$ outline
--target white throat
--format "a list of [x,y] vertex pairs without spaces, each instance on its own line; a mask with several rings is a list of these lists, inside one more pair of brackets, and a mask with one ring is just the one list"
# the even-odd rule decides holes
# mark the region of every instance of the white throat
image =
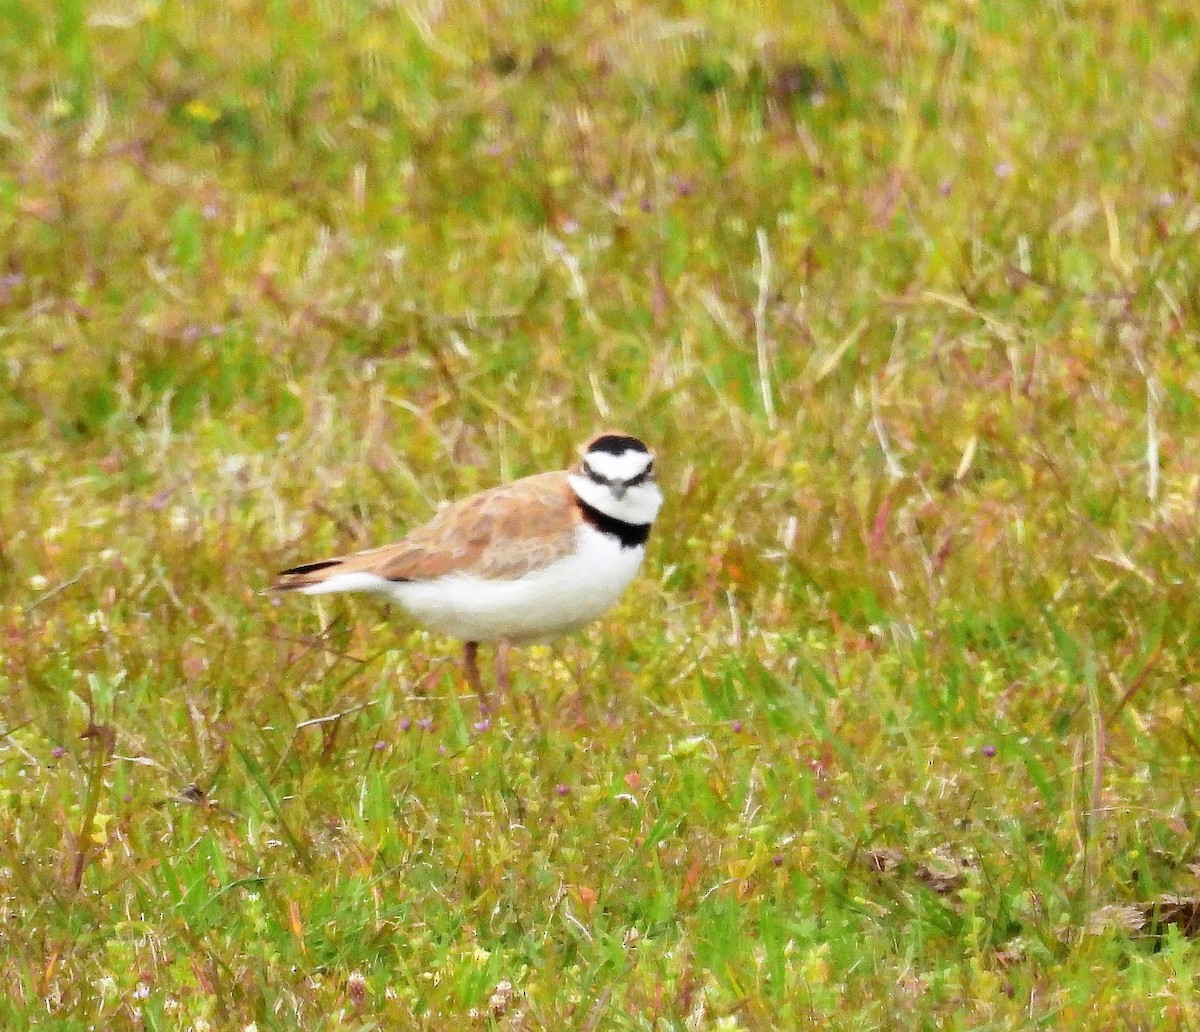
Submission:
[[663,503],[663,497],[656,483],[649,481],[629,487],[620,499],[610,486],[598,483],[584,476],[573,473],[568,476],[568,483],[582,501],[606,516],[636,526],[644,526],[653,522]]

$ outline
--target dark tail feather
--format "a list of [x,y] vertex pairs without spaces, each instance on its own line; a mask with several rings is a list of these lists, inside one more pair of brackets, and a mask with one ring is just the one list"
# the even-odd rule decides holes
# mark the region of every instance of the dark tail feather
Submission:
[[295,590],[315,584],[326,580],[333,568],[340,566],[343,562],[339,558],[300,565],[280,572],[270,586],[271,591],[284,591]]

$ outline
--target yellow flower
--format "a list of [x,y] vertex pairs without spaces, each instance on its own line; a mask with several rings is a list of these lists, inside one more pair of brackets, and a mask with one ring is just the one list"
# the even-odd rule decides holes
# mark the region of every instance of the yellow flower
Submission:
[[184,110],[188,116],[196,121],[211,124],[218,120],[221,116],[221,112],[203,100],[195,99],[187,103]]
[[108,839],[107,832],[107,825],[114,819],[114,815],[97,812],[93,818],[94,828],[92,835],[92,841],[98,845],[102,845],[106,843]]

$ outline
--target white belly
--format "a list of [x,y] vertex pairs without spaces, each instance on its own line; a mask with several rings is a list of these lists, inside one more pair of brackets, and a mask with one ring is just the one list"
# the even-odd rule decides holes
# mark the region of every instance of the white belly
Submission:
[[622,548],[617,540],[585,524],[578,530],[578,548],[574,554],[516,580],[496,580],[456,574],[429,581],[390,582],[367,574],[336,575],[320,586],[324,591],[367,590],[388,595],[429,628],[466,641],[537,641],[579,628],[603,614],[616,602],[637,572],[645,551],[644,547]]

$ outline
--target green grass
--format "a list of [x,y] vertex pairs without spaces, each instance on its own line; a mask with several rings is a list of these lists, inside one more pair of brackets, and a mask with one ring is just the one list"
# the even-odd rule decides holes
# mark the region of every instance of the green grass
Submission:
[[[1198,499],[1200,495],[1200,20],[1190,3],[579,3],[97,3],[0,0],[0,965],[3,1028],[290,1029],[1101,1029],[1200,1028],[1200,920]],[[397,536],[449,498],[566,462],[590,431],[616,424],[656,445],[667,500],[643,575],[616,612],[583,635],[514,654],[515,696],[486,724],[461,687],[453,643],[424,635],[369,600],[262,597],[272,570]]]

